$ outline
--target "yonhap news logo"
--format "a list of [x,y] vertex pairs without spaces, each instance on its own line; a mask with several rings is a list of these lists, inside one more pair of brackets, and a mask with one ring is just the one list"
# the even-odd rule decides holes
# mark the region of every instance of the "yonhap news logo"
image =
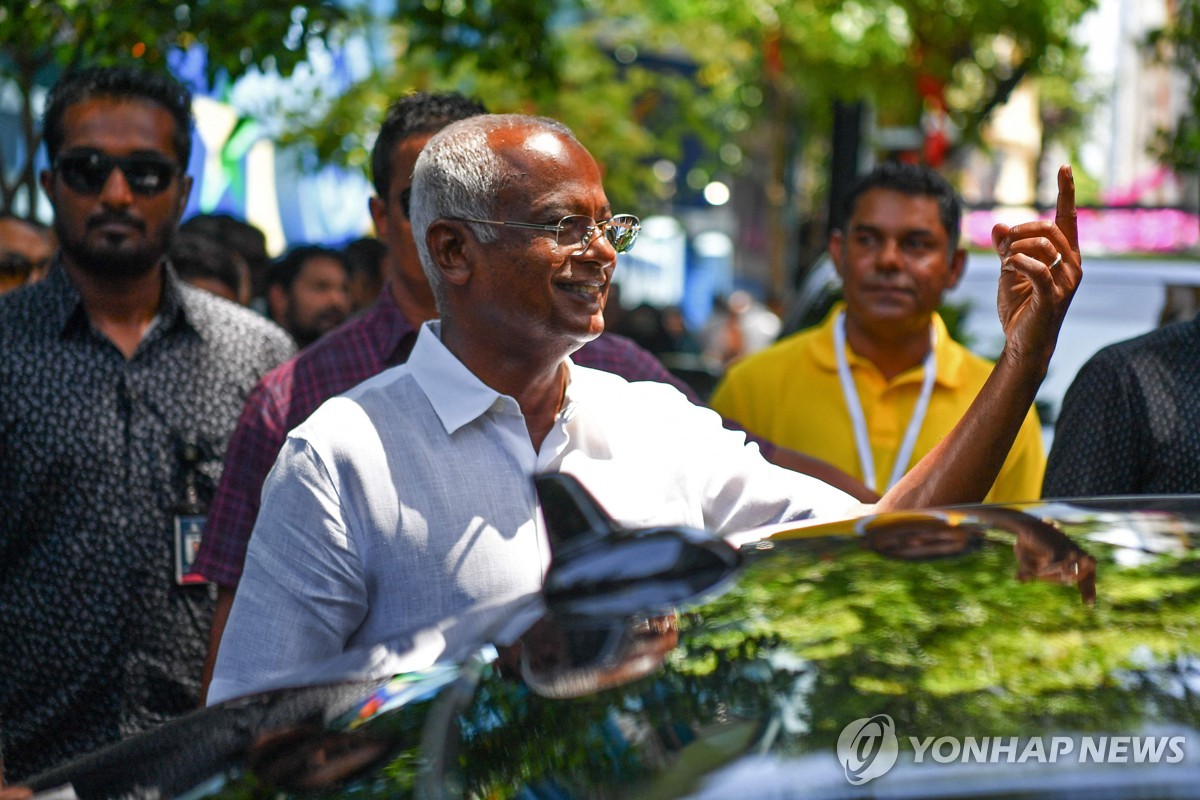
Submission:
[[838,757],[845,771],[847,781],[854,786],[864,784],[888,772],[895,764],[898,754],[898,743],[893,719],[884,713],[856,720],[845,727],[839,737],[837,744]]
[[[912,736],[904,737],[913,751],[913,764],[1038,764],[1067,762],[1077,764],[1175,764],[1183,761],[1186,753],[1186,737],[1181,735],[1139,736],[1130,735],[1074,736],[1021,737],[1011,736],[924,737]],[[850,722],[842,731],[837,741],[837,755],[850,785],[861,785],[884,775],[894,767],[898,758],[900,738],[896,735],[894,719],[884,713]]]

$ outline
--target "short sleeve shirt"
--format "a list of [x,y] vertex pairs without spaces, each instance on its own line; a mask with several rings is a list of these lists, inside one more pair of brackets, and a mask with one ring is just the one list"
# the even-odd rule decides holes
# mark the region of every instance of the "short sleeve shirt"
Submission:
[[[799,332],[733,365],[716,389],[710,402],[715,410],[772,442],[821,459],[862,480],[862,476],[852,420],[844,399],[838,373],[833,331],[834,321],[845,305],[839,303],[819,327]],[[875,483],[885,489],[923,383],[923,367],[908,370],[888,380],[875,365],[846,346],[847,360],[864,415],[876,473]],[[993,365],[952,340],[940,316],[934,315],[937,369],[930,402],[906,470],[910,470],[951,431],[966,412],[990,374]],[[1046,457],[1037,413],[1030,409],[997,478],[985,499],[989,502],[1014,502],[1039,498]]]

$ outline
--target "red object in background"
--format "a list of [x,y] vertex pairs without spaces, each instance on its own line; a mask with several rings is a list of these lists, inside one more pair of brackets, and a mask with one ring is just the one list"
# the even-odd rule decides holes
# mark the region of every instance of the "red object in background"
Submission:
[[944,109],[927,112],[923,121],[925,130],[924,153],[926,163],[935,168],[941,166],[951,145],[946,130],[948,120]]
[[923,152],[925,162],[935,168],[942,166],[950,146],[948,132],[948,120],[944,97],[944,82],[928,74],[920,74],[917,78],[917,89],[923,101],[922,126],[925,134]]
[[773,29],[765,38],[763,47],[764,71],[769,78],[774,79],[779,77],[783,72],[783,64],[781,50],[781,35],[778,29]]
[[925,73],[918,75],[916,83],[919,95],[925,100],[932,100],[936,102],[939,108],[944,108],[944,82],[931,75]]

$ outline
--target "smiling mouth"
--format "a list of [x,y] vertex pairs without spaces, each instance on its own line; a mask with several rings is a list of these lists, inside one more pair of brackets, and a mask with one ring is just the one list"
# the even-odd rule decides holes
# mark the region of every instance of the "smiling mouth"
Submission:
[[558,284],[558,288],[569,293],[575,294],[587,298],[598,298],[601,294],[604,288],[604,283],[599,282],[597,283],[567,284]]

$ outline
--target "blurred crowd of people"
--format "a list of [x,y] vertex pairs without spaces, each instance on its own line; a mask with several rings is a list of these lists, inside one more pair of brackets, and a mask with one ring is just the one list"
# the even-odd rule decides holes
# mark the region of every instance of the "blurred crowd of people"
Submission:
[[[169,247],[170,261],[180,280],[263,314],[291,334],[298,347],[304,347],[371,305],[382,290],[384,246],[377,238],[364,236],[337,247],[314,244],[296,244],[275,259],[268,254],[265,235],[254,225],[229,213],[197,214],[182,222]],[[46,275],[57,243],[53,228],[44,224],[9,215],[0,218],[0,294],[37,282]]]

